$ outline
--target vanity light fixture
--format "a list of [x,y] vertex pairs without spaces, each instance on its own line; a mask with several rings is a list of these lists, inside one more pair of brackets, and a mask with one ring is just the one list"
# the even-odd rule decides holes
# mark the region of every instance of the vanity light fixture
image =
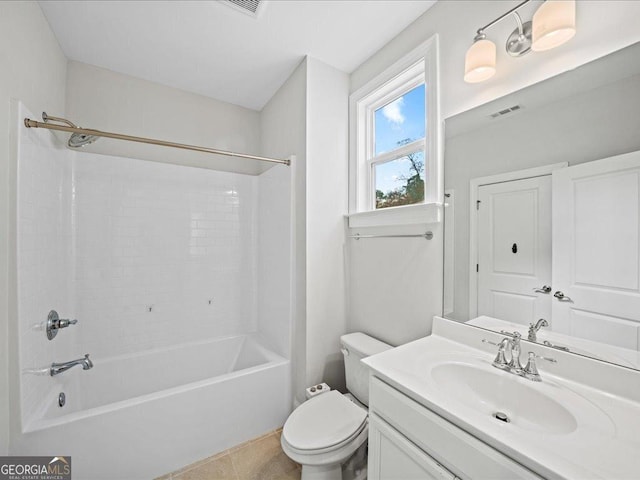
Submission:
[[478,30],[473,43],[466,53],[465,60],[465,71],[464,80],[468,83],[476,83],[484,81],[492,77],[496,70],[496,48],[495,43],[487,39],[486,30],[505,18],[512,15],[516,21],[517,27],[509,36],[506,42],[505,47],[508,54],[514,57],[520,57],[532,51],[542,51],[554,48],[566,42],[575,35],[575,0],[547,0],[536,10],[532,21],[523,22],[517,11],[532,0],[526,0]]
[[467,51],[465,59],[465,73],[464,80],[469,83],[476,83],[481,82],[490,78],[495,74],[496,68],[496,45],[491,40],[487,40],[485,34],[478,32],[471,47]]
[[541,5],[535,13],[532,22],[532,50],[537,51],[545,51],[556,47],[570,40],[576,34],[575,17],[575,0],[549,0]]

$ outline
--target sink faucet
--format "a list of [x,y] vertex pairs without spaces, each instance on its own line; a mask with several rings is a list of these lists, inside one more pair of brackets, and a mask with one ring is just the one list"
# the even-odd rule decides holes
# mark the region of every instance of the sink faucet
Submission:
[[528,335],[528,340],[532,342],[536,342],[537,340],[537,333],[542,327],[546,327],[549,325],[548,321],[542,318],[537,321],[535,325],[531,323],[529,328]]
[[[523,367],[520,360],[521,348],[520,340],[521,336],[517,331],[504,338],[498,345],[498,352],[492,364],[495,367],[536,382],[542,381],[535,362],[536,356],[534,352],[529,352],[527,364]],[[554,359],[542,357],[538,357],[549,361],[555,363]],[[507,353],[510,353],[510,361],[507,360]]]
[[50,369],[50,375],[53,376],[57,375],[77,365],[82,365],[83,370],[88,370],[93,368],[93,363],[89,358],[89,354],[84,354],[86,355],[82,358],[66,362],[58,363],[52,363]]

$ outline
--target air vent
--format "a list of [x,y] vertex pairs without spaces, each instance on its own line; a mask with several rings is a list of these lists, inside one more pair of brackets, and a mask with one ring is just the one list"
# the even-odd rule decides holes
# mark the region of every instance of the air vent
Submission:
[[263,8],[264,0],[225,0],[223,3],[237,10],[253,17],[257,17]]
[[511,107],[501,110],[490,115],[491,118],[496,118],[512,113],[521,109],[522,108],[520,105],[516,105]]

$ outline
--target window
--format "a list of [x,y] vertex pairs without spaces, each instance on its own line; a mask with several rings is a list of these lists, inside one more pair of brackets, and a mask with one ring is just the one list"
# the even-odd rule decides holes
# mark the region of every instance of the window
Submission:
[[372,206],[376,209],[420,203],[424,203],[424,183],[425,111],[425,83],[421,84],[374,111],[373,146],[373,155],[367,155],[373,181],[375,200]]
[[[437,36],[429,40],[352,95],[350,100],[351,126],[350,179],[350,224],[360,213],[387,212],[402,210],[403,221],[391,223],[407,223],[407,209],[424,212],[426,205],[438,203],[440,194],[439,125],[437,87]],[[386,218],[393,213],[385,213]]]

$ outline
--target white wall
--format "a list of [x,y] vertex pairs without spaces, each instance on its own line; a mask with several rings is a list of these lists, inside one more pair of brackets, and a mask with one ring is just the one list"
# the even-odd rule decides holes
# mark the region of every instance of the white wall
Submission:
[[260,115],[261,151],[263,155],[285,158],[295,154],[295,159],[290,168],[291,182],[294,192],[292,245],[294,249],[293,268],[293,280],[291,313],[292,319],[292,372],[294,395],[298,396],[302,395],[306,379],[306,224],[306,172],[307,126],[306,106],[307,90],[307,60],[305,59],[264,107]]
[[[10,99],[20,99],[35,111],[46,110],[64,112],[65,94],[66,60],[37,3],[33,2],[0,2],[0,203],[0,455],[7,455],[9,438],[9,407],[18,403],[16,348],[18,336],[16,325],[8,320],[16,317],[15,264],[15,205],[16,183],[16,152],[11,149],[10,130],[16,130],[10,123],[13,119],[10,113]],[[16,428],[18,418],[17,414],[11,421],[11,428]]]
[[[66,110],[69,120],[78,125],[113,132],[152,138],[237,152],[258,154],[260,149],[260,121],[258,112],[239,106],[74,61],[69,61]],[[253,162],[244,159],[223,157],[152,146],[103,138],[99,142],[84,148],[89,151],[127,157],[195,166],[205,166],[215,164],[217,169],[235,171],[243,173],[256,173],[252,168]]]
[[340,349],[339,336],[347,332],[346,315],[346,282],[344,248],[345,232],[343,219],[348,207],[348,75],[312,58],[307,59],[307,174],[306,185],[307,207],[307,330],[306,334],[307,354],[307,386],[324,380],[334,388],[345,390],[343,358]]
[[297,155],[290,171],[293,176],[294,198],[295,292],[293,346],[294,393],[298,400],[304,399],[304,387],[325,380],[336,388],[344,389],[344,373],[338,337],[346,332],[344,236],[343,217],[347,208],[347,150],[348,78],[346,74],[308,56],[269,102],[261,113],[262,141],[262,154],[282,157]]
[[405,343],[430,334],[433,315],[441,315],[442,295],[442,223],[396,228],[385,228],[375,229],[375,233],[404,234],[423,234],[427,229],[434,233],[432,241],[421,238],[386,238],[349,240],[349,310],[348,325],[349,331],[360,331],[395,346]]
[[292,236],[292,168],[284,166],[277,166],[258,176],[257,237],[257,315],[258,329],[269,345],[279,354],[287,358],[291,357],[292,279],[293,253]]
[[78,347],[83,353],[90,352],[98,359],[185,343],[202,339],[252,332],[257,329],[256,310],[256,244],[257,178],[252,176],[80,152],[69,152],[75,154],[73,178],[74,200],[70,206],[74,219],[72,227],[76,315],[81,323],[75,327],[81,334]]
[[[439,34],[440,50],[440,86],[442,119],[451,116],[578,66],[640,40],[637,24],[640,13],[640,2],[632,1],[611,2],[606,0],[579,1],[577,7],[577,34],[568,44],[548,52],[534,53],[518,59],[510,58],[501,46],[515,25],[507,19],[486,32],[498,47],[498,73],[489,81],[474,85],[463,83],[464,55],[473,40],[476,30],[520,2],[511,1],[440,1],[353,72],[350,78],[350,91],[354,92],[397,60],[434,34]],[[429,245],[421,245],[419,240],[384,240],[351,242],[349,265],[349,331],[362,330],[391,343],[401,343],[430,333],[432,315],[442,313],[443,238],[442,225],[429,225],[435,236]],[[534,2],[521,10],[523,18],[530,19],[539,2]],[[394,229],[394,233],[420,233],[411,229],[404,230]]]
[[[438,32],[440,43],[440,64],[442,118],[446,118],[593,60],[640,40],[640,31],[637,27],[640,16],[640,2],[633,0],[621,0],[614,2],[607,0],[578,0],[576,17],[577,29],[576,36],[563,46],[547,52],[533,53],[521,58],[510,58],[503,47],[508,35],[516,26],[512,20],[507,19],[487,30],[487,36],[495,42],[498,48],[497,73],[491,80],[477,84],[468,84],[463,81],[465,52],[472,43],[477,29],[521,2],[514,0],[503,1],[499,0],[487,1],[467,0],[463,1],[440,1],[354,71],[351,76],[351,92],[356,90],[396,60],[434,34]],[[523,19],[530,20],[540,2],[533,2],[520,10]]]

